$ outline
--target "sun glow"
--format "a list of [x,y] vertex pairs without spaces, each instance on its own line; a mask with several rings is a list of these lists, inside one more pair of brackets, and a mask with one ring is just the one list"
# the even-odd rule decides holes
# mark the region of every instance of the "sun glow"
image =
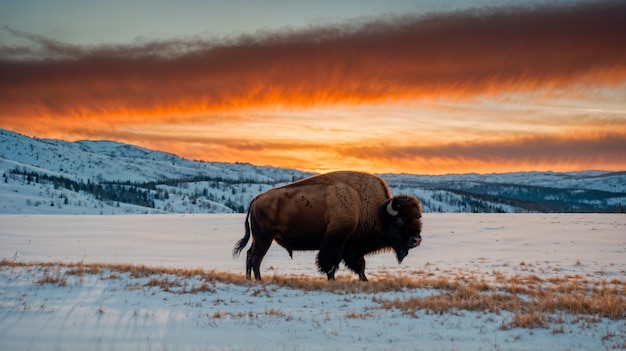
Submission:
[[321,172],[340,169],[417,173],[498,172],[537,169],[574,170],[587,168],[625,170],[626,161],[620,151],[626,148],[626,24],[616,14],[626,14],[626,5],[616,1],[596,5],[583,3],[558,6],[468,11],[426,15],[388,16],[340,24],[274,32],[221,41],[176,39],[130,45],[78,47],[4,28],[8,33],[29,39],[32,47],[0,50],[0,127],[33,136],[66,139],[111,139],[206,161],[245,162]]

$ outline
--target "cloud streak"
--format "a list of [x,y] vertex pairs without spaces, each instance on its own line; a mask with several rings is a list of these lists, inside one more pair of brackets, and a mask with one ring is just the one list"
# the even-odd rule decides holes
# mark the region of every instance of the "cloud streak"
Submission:
[[35,47],[29,52],[25,47],[18,51],[31,59],[18,60],[6,50],[0,63],[2,104],[13,114],[48,112],[53,115],[90,114],[113,116],[187,114],[245,107],[285,106],[306,107],[328,104],[344,104],[410,100],[439,97],[455,98],[506,91],[531,91],[537,89],[556,89],[578,84],[622,84],[626,77],[626,5],[622,2],[606,2],[550,7],[472,10],[445,14],[392,16],[371,20],[361,20],[329,27],[316,27],[300,30],[261,33],[228,40],[176,40],[140,43],[132,45],[81,47],[6,28],[12,34],[30,41]]
[[[46,135],[65,131],[77,136],[109,133],[121,136],[123,129],[159,125],[221,125],[226,133],[248,123],[254,112],[263,110],[264,114],[305,111],[314,114],[316,110],[366,106],[426,104],[432,101],[473,103],[476,99],[521,94],[561,95],[593,89],[624,89],[626,81],[626,4],[620,0],[526,7],[473,9],[448,13],[392,15],[350,21],[334,25],[261,32],[229,38],[188,38],[115,45],[78,46],[7,27],[2,29],[22,44],[0,46],[0,124],[5,128]],[[553,157],[577,158],[570,148],[585,151],[581,145],[592,147],[605,139],[572,139],[572,146],[557,137],[533,136],[530,140],[512,139],[504,144],[477,143],[466,147],[464,141],[443,145],[437,140],[429,147],[411,145],[395,148],[396,155],[466,159],[488,155],[484,161],[517,158],[533,159],[533,146],[555,150]],[[272,141],[234,142],[225,135],[221,142],[234,154],[261,149]],[[342,150],[356,157],[389,157],[387,148],[377,151],[367,147],[353,147]],[[624,134],[605,134],[607,145],[618,144]],[[385,137],[385,125],[374,131]],[[406,128],[395,124],[391,129]],[[339,140],[337,144],[353,142]]]
[[626,133],[620,132],[609,132],[607,133],[594,133],[586,135],[530,135],[509,139],[463,142],[453,142],[434,145],[414,146],[383,145],[361,146],[344,150],[346,155],[357,155],[363,158],[381,159],[390,161],[402,159],[420,159],[425,160],[442,159],[454,162],[472,160],[488,163],[500,163],[510,161],[532,163],[544,163],[559,158],[573,162],[584,160],[588,162],[599,159],[617,164],[623,164],[623,150],[626,150]]

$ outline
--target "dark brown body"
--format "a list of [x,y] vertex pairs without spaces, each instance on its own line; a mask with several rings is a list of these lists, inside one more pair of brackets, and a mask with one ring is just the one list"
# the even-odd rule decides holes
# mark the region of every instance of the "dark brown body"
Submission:
[[344,171],[315,176],[259,194],[251,203],[246,220],[246,234],[237,244],[233,252],[236,257],[246,245],[251,232],[254,241],[247,254],[246,272],[249,279],[253,269],[256,279],[260,279],[260,264],[271,243],[275,241],[286,249],[291,256],[294,250],[319,250],[317,264],[320,271],[326,273],[331,280],[341,260],[363,280],[367,280],[364,273],[365,265],[364,255],[389,248],[395,250],[399,263],[407,255],[409,249],[418,246],[421,241],[421,208],[417,198],[406,196],[392,198],[385,182],[379,177],[365,173]]

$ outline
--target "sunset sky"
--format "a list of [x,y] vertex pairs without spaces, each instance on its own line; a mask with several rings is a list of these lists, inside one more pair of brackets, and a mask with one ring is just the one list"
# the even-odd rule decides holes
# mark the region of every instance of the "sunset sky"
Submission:
[[349,169],[380,173],[393,172],[428,174],[523,171],[626,170],[626,1],[563,2],[525,1],[158,1],[0,1],[0,127],[30,136],[68,140],[95,139],[114,140],[173,153],[193,160],[243,162],[321,172]]

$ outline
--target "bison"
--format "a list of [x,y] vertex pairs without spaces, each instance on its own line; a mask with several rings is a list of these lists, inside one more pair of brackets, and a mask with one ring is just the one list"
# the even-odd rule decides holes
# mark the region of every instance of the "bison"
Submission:
[[361,172],[341,171],[311,177],[262,193],[251,201],[245,223],[245,236],[235,244],[232,257],[236,258],[247,244],[252,233],[253,240],[246,259],[246,277],[251,280],[251,270],[257,280],[261,280],[260,265],[273,240],[285,248],[291,257],[294,250],[319,250],[316,261],[319,271],[326,274],[332,281],[342,259],[348,268],[358,274],[360,280],[366,281],[364,255],[392,249],[395,253],[399,264],[408,254],[409,250],[420,245],[422,224],[421,204],[415,197],[405,195],[392,197],[385,181],[377,176]]

